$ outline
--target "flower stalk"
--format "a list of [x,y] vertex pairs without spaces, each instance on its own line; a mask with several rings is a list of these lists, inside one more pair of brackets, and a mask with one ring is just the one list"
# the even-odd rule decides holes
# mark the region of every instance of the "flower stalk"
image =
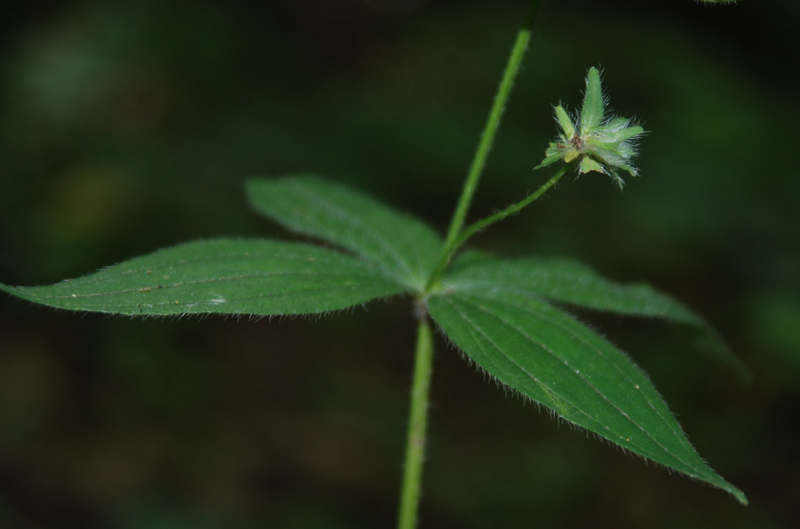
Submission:
[[449,228],[439,263],[430,277],[425,288],[425,292],[430,292],[439,282],[456,248],[456,243],[463,226],[476,189],[490,151],[512,88],[517,75],[529,42],[539,5],[539,0],[532,0],[522,26],[519,30],[499,87],[471,165],[451,222]]
[[478,221],[465,228],[457,239],[453,249],[456,250],[468,240],[473,235],[491,225],[519,212],[542,196],[548,190],[556,184],[561,178],[573,165],[572,163],[566,164],[544,184],[533,193],[524,199],[492,215]]

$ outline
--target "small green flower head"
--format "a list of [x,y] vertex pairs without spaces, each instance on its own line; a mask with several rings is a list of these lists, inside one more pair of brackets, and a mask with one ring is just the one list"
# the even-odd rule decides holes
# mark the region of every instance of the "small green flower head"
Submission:
[[618,173],[624,171],[635,177],[639,173],[631,163],[636,154],[636,141],[646,131],[630,119],[611,116],[606,116],[605,108],[607,101],[602,91],[600,73],[597,68],[593,67],[588,72],[582,110],[578,119],[573,119],[560,104],[555,107],[555,117],[561,131],[555,142],[551,143],[545,153],[546,157],[536,169],[550,165],[563,159],[566,164],[578,158],[578,168],[581,174],[595,171],[609,175],[621,189],[625,182]]

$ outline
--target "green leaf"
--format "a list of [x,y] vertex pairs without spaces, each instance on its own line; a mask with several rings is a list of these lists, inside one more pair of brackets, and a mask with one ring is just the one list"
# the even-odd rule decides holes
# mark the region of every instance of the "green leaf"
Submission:
[[347,249],[381,266],[396,280],[416,291],[422,291],[429,276],[435,266],[443,244],[441,240],[431,228],[415,218],[395,211],[374,199],[344,186],[310,175],[299,175],[273,179],[252,179],[247,182],[247,194],[253,208],[292,230],[323,239]]
[[64,309],[130,315],[178,315],[216,313],[223,314],[282,315],[318,313],[345,308],[376,298],[388,296],[406,291],[403,286],[389,279],[375,266],[357,258],[321,248],[303,244],[256,240],[219,239],[184,244],[132,259],[90,275],[47,286],[29,287],[11,287],[0,284],[0,289],[18,297],[41,304]]
[[601,85],[600,74],[597,68],[591,67],[587,75],[586,82],[586,88],[581,115],[581,135],[589,134],[594,128],[602,124],[605,111],[602,89]]
[[644,133],[643,127],[639,126],[629,126],[616,129],[610,129],[614,131],[611,141],[621,143],[634,137],[640,135]]
[[665,319],[683,325],[704,351],[726,364],[744,381],[749,381],[750,376],[747,369],[713,329],[701,317],[679,302],[645,284],[620,284],[601,277],[591,269],[580,263],[565,259],[529,259],[506,261],[466,258],[456,260],[450,274],[445,277],[445,287],[467,292],[480,292],[488,290],[496,292],[513,292],[546,298],[553,301],[587,308],[633,316]]
[[551,149],[546,150],[546,157],[540,164],[536,166],[533,170],[537,170],[553,164],[563,159],[563,155],[559,152],[554,153],[556,154],[551,155]]
[[581,159],[580,170],[581,174],[585,174],[589,172],[597,172],[604,173],[606,172],[601,164],[592,158],[586,156]]
[[588,328],[540,299],[508,290],[465,291],[454,289],[447,294],[432,295],[429,301],[429,313],[448,337],[486,372],[530,399],[551,409],[561,417],[639,455],[727,491],[743,504],[748,503],[744,494],[709,468],[693,448],[645,373],[616,348]]
[[557,105],[555,108],[556,118],[560,125],[563,132],[564,138],[567,140],[571,139],[575,134],[575,129],[571,119],[562,105]]

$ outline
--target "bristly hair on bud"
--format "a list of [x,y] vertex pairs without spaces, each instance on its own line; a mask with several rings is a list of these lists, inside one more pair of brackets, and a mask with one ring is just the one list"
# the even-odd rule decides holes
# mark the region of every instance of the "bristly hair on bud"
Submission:
[[646,131],[631,119],[607,115],[606,108],[608,101],[602,90],[600,70],[593,66],[587,73],[583,104],[580,114],[572,118],[561,104],[554,106],[555,118],[560,130],[558,137],[549,146],[545,152],[545,158],[535,169],[541,168],[562,160],[566,163],[578,160],[577,166],[580,174],[594,171],[606,174],[621,188],[625,185],[619,171],[624,171],[634,177],[638,176],[638,171],[632,164],[633,158],[637,155],[637,141]]

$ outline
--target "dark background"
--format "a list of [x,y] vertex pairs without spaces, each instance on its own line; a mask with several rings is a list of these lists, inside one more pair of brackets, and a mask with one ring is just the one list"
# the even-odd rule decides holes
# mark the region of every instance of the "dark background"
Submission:
[[[800,186],[797,139],[800,6],[795,0],[743,1],[735,6],[704,6],[685,0],[543,1],[534,37],[472,212],[474,218],[521,198],[548,176],[531,172],[555,132],[551,104],[578,106],[586,68],[601,64],[614,108],[639,118],[651,133],[642,141],[641,176],[620,192],[601,174],[566,180],[542,202],[476,239],[474,245],[500,255],[561,255],[580,259],[618,281],[648,281],[705,315],[751,368],[755,382],[748,388],[663,323],[584,315],[647,370],[710,466],[749,494],[747,509],[720,492],[636,459],[554,420],[488,382],[442,341],[437,344],[421,528],[789,528],[800,519],[800,432]],[[445,230],[526,1],[284,0],[280,1],[98,0],[4,1],[0,28],[0,282],[26,285],[50,283],[185,240],[223,236],[265,236],[298,239],[248,211],[240,188],[246,175],[312,170],[358,187]],[[394,524],[401,468],[414,333],[411,302],[378,303],[327,318],[262,321],[216,317],[174,320],[138,320],[57,312],[6,297],[0,298],[0,525],[5,528],[386,528]]]

